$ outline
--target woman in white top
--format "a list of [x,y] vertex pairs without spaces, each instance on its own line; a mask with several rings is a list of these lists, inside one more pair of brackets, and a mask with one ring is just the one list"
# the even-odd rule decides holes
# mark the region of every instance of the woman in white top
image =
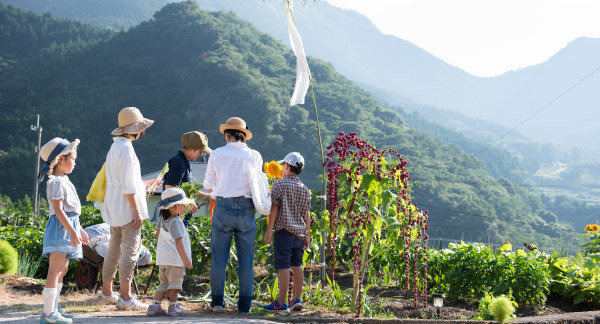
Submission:
[[213,151],[210,156],[208,163],[204,181],[204,186],[216,202],[211,225],[211,240],[212,262],[210,271],[212,300],[211,306],[214,311],[221,311],[224,306],[224,288],[226,269],[230,251],[232,238],[234,238],[237,250],[238,262],[239,294],[238,311],[245,313],[249,312],[252,299],[254,282],[253,263],[256,229],[255,214],[250,187],[246,173],[247,168],[262,168],[262,158],[259,152],[248,148],[245,142],[252,138],[252,134],[246,125],[245,121],[237,117],[232,117],[219,127],[224,136],[228,144]]
[[[132,142],[141,138],[146,130],[154,121],[144,118],[139,110],[134,107],[127,107],[120,111],[118,117],[119,127],[112,131],[114,141],[107,155],[106,164],[106,188],[105,199],[101,209],[102,218],[110,227],[111,235],[108,250],[104,259],[103,268],[103,288],[99,299],[105,303],[116,304],[119,309],[131,308],[145,310],[149,306],[138,301],[131,295],[131,283],[136,262],[139,255],[141,244],[141,227],[144,219],[148,219],[148,214],[145,196],[146,189],[154,184],[157,180],[142,181],[139,161],[133,148]],[[120,295],[118,299],[112,291],[112,283],[119,267]]]

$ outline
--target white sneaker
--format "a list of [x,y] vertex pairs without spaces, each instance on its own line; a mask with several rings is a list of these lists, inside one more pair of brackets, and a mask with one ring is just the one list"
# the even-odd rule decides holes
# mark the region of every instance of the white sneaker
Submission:
[[119,298],[116,304],[117,309],[123,309],[121,310],[128,309],[133,309],[142,310],[146,311],[149,306],[148,304],[144,304],[140,302],[134,297],[132,296],[129,300],[125,301],[122,297]]
[[102,293],[100,293],[98,298],[100,303],[102,303],[108,305],[115,305],[117,302],[119,298],[116,296],[114,292],[107,296]]

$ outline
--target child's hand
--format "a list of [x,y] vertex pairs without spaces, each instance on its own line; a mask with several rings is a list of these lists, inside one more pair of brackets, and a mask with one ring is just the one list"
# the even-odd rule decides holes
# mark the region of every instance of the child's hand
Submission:
[[264,242],[268,245],[270,245],[272,242],[272,233],[269,231],[267,231],[264,236]]
[[75,247],[74,248],[78,247],[81,242],[81,238],[78,234],[74,232],[69,234],[70,238],[70,243],[71,247]]
[[187,260],[185,260],[184,263],[185,268],[188,269],[192,269],[193,267],[191,261]]
[[87,245],[89,244],[89,237],[85,230],[81,229],[80,228],[81,242],[82,244]]
[[189,213],[193,214],[197,212],[198,211],[198,207],[197,207],[196,203],[192,203],[190,204],[189,205]]

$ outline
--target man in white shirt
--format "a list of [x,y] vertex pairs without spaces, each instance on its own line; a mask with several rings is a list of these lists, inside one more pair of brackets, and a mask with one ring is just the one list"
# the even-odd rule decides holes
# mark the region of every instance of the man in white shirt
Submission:
[[[154,121],[144,118],[139,110],[134,107],[128,107],[121,110],[118,116],[119,127],[113,130],[111,134],[116,136],[107,156],[105,167],[106,171],[106,188],[105,199],[101,209],[102,218],[110,227],[110,241],[103,265],[103,288],[99,299],[105,303],[116,304],[118,309],[125,309],[129,308],[145,310],[149,306],[141,303],[131,295],[131,282],[141,246],[141,227],[144,219],[148,219],[148,214],[145,196],[146,189],[154,184],[157,180],[142,181],[139,161],[133,148],[132,142],[141,138],[146,130]],[[112,284],[118,267],[119,272],[120,290],[120,298],[116,297],[112,290]]]
[[262,168],[262,158],[259,152],[248,148],[245,142],[252,138],[252,134],[242,119],[237,117],[232,117],[219,127],[225,137],[228,144],[213,151],[210,156],[208,163],[204,181],[204,186],[216,202],[211,225],[211,241],[212,261],[210,273],[211,279],[211,292],[212,296],[211,307],[213,311],[220,312],[225,305],[223,300],[226,269],[230,251],[232,238],[234,238],[238,255],[238,267],[239,289],[238,312],[249,313],[251,305],[254,281],[253,264],[256,231],[255,214],[251,191],[246,171],[249,168]]

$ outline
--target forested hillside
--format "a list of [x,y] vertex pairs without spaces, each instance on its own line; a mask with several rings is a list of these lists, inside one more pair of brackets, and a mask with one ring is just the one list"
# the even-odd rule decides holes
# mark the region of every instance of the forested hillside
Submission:
[[[295,56],[286,46],[229,13],[202,11],[194,1],[166,5],[152,19],[124,32],[115,34],[109,41],[92,43],[83,49],[60,55],[53,60],[37,62],[21,74],[0,81],[0,130],[7,139],[0,146],[2,193],[17,197],[30,190],[35,166],[35,134],[28,127],[40,113],[44,128],[44,141],[56,136],[82,139],[78,164],[72,177],[83,198],[111,143],[110,131],[116,126],[116,115],[123,106],[138,106],[146,117],[156,120],[142,140],[135,144],[143,173],[159,169],[178,148],[180,133],[195,129],[206,132],[212,148],[225,144],[217,126],[231,116],[240,116],[246,120],[255,137],[248,144],[261,152],[265,160],[279,159],[287,152],[297,150],[307,158],[307,169],[301,179],[314,188],[318,188],[319,154],[313,110],[310,105],[289,107],[288,103],[295,81]],[[418,180],[413,188],[414,200],[430,211],[431,230],[447,238],[494,242],[513,240],[516,244],[526,241],[553,248],[564,241],[573,242],[577,236],[555,220],[556,216],[546,210],[538,197],[516,186],[506,179],[496,180],[489,174],[482,161],[453,145],[449,145],[408,127],[397,112],[383,107],[366,92],[335,72],[331,65],[309,58],[325,141],[330,142],[338,131],[355,132],[379,147],[394,147],[407,159],[413,177]],[[9,11],[23,19],[32,15],[3,5],[2,11]]]

